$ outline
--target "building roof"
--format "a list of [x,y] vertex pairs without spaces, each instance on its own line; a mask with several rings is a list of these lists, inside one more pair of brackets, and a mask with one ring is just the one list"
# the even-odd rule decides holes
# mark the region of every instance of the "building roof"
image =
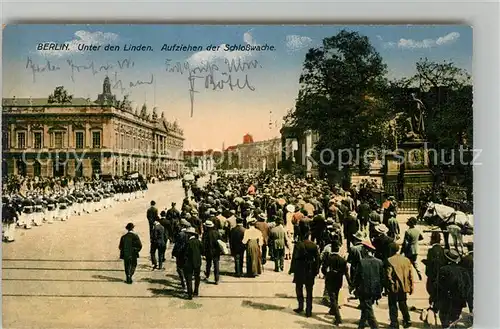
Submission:
[[2,102],[2,106],[7,107],[28,107],[57,106],[84,106],[93,105],[95,106],[100,105],[92,101],[85,98],[79,97],[72,99],[71,103],[60,104],[58,103],[48,103],[48,98],[3,98]]

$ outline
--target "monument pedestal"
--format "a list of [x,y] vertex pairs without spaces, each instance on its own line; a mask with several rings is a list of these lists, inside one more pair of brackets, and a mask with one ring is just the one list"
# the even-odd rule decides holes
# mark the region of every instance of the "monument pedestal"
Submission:
[[421,139],[413,139],[408,141],[402,142],[399,146],[398,152],[401,157],[404,157],[403,168],[402,172],[404,181],[404,186],[405,190],[409,187],[417,188],[418,187],[422,188],[432,186],[434,180],[434,176],[432,172],[429,168],[430,167],[428,150],[426,141]]

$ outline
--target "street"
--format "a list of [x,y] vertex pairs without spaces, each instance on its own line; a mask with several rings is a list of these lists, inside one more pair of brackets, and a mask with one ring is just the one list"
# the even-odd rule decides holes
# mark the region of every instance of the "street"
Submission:
[[[177,202],[179,209],[184,195],[180,180],[150,184],[145,198],[117,204],[112,208],[93,214],[70,218],[67,222],[44,223],[42,227],[34,227],[30,230],[18,229],[16,241],[9,244],[3,243],[2,287],[3,297],[3,328],[233,328],[300,328],[321,329],[332,328],[333,318],[328,313],[328,308],[319,304],[325,282],[318,278],[314,290],[316,298],[311,319],[295,314],[292,310],[297,306],[292,276],[287,274],[290,263],[286,261],[284,273],[274,273],[274,263],[268,260],[263,274],[255,279],[233,277],[234,268],[232,258],[224,255],[221,261],[221,281],[219,285],[202,282],[200,289],[200,297],[190,301],[183,299],[175,270],[175,262],[171,257],[171,245],[167,251],[166,271],[151,271],[148,230],[146,211],[151,200],[155,200],[159,210],[170,207],[171,202]],[[119,259],[118,243],[127,222],[133,222],[143,243],[138,266],[133,285],[124,284],[123,262]],[[348,301],[348,294],[346,286],[341,297],[341,311],[344,321],[342,328],[356,328],[360,316],[356,300]],[[408,305],[420,309],[428,306],[428,300],[424,280],[416,283],[415,292],[409,299]],[[388,326],[389,318],[387,298],[383,298],[374,309],[382,328]],[[411,313],[414,328],[425,328],[424,324],[419,320],[419,313],[415,311]],[[406,216],[400,216],[401,230],[405,229]],[[420,248],[420,260],[425,257],[427,248]],[[430,236],[426,232],[423,243],[427,244]],[[420,262],[422,273],[425,266]]]

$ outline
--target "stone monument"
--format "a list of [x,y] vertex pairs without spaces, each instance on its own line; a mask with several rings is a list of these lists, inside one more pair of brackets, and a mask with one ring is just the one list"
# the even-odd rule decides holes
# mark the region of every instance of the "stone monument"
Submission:
[[406,124],[405,135],[402,140],[398,143],[394,128],[394,143],[398,149],[385,155],[385,175],[384,186],[397,185],[397,198],[402,200],[408,189],[415,190],[433,185],[433,174],[430,168],[429,158],[427,144],[425,137],[424,118],[425,107],[422,101],[412,94],[411,104],[409,116],[405,122]]

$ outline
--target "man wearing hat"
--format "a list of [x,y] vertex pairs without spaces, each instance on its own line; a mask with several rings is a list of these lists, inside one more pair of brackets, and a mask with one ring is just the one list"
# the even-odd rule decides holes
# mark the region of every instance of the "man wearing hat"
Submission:
[[239,217],[235,219],[237,223],[236,227],[232,228],[230,232],[230,239],[229,237],[231,255],[233,256],[235,264],[235,275],[240,278],[243,274],[243,266],[244,258],[245,246],[242,241],[245,233],[245,229],[243,225],[243,219]]
[[430,243],[430,247],[427,252],[427,258],[421,261],[426,265],[425,271],[426,277],[427,275],[426,289],[429,295],[429,304],[434,305],[436,301],[436,291],[437,283],[439,272],[441,267],[447,264],[447,260],[444,253],[444,249],[441,245],[441,233],[437,231],[431,232]]
[[134,275],[137,264],[137,260],[140,252],[142,248],[142,244],[140,239],[138,235],[133,231],[134,227],[134,223],[128,223],[125,228],[128,232],[121,237],[119,245],[120,255],[120,259],[123,259],[126,277],[126,283],[132,284],[132,276]]
[[375,256],[376,257],[381,260],[385,263],[390,256],[390,250],[389,246],[394,240],[387,235],[389,230],[384,224],[380,224],[375,227],[376,236],[373,237],[372,242],[376,249]]
[[270,234],[270,244],[272,248],[274,256],[275,268],[275,272],[284,271],[284,264],[285,248],[291,248],[288,244],[287,233],[283,226],[283,222],[282,218],[277,218],[275,227],[271,229]]
[[412,265],[410,261],[405,257],[398,253],[399,247],[394,241],[389,244],[389,257],[387,260],[387,268],[386,272],[387,276],[387,286],[390,321],[390,328],[399,328],[398,313],[398,305],[403,317],[403,327],[407,328],[411,327],[411,320],[407,304],[407,294],[413,294],[414,288],[414,283]]
[[383,287],[385,280],[385,271],[382,261],[374,257],[375,247],[368,241],[363,241],[362,244],[366,251],[366,256],[360,260],[359,264],[357,265],[353,279],[353,286],[360,302],[361,316],[358,328],[365,328],[367,323],[371,329],[379,328],[373,309],[373,304],[382,297]]
[[360,228],[359,222],[358,222],[356,213],[354,212],[350,212],[346,214],[345,214],[343,223],[344,235],[346,237],[347,245],[348,250],[350,248],[352,243],[353,243],[352,238],[352,236],[358,232]]
[[[182,289],[185,289],[185,275],[183,270],[184,266],[185,258],[185,250],[188,238],[185,232],[190,225],[184,225],[180,230],[175,240],[174,245],[172,252],[172,257],[175,257],[176,261],[176,270],[179,276],[180,281]],[[186,222],[183,223],[186,224]]]
[[406,257],[410,260],[417,273],[419,280],[422,280],[422,276],[417,262],[418,252],[418,242],[424,239],[420,231],[415,227],[417,223],[417,219],[414,217],[410,217],[407,222],[408,227],[409,227],[405,234],[401,250],[402,255],[404,253]]
[[[192,299],[194,294],[194,296],[199,296],[200,276],[202,261],[203,245],[199,239],[194,227],[190,227],[185,230],[185,234],[187,235],[187,239],[184,258],[184,263],[183,270],[185,277],[187,289],[188,299]],[[193,287],[193,276],[194,278],[194,290]]]
[[218,241],[221,237],[219,231],[215,227],[214,223],[210,220],[205,221],[205,230],[202,237],[204,254],[206,261],[205,279],[207,280],[210,278],[212,263],[214,267],[214,274],[215,284],[217,285],[219,281],[219,265],[221,252],[221,248]]
[[439,311],[440,320],[443,328],[449,328],[451,324],[459,319],[463,308],[466,306],[468,297],[469,297],[470,287],[473,283],[470,278],[466,270],[461,266],[459,264],[461,260],[460,254],[455,249],[445,250],[445,254],[448,264],[440,268],[437,284],[437,308]]
[[360,230],[353,235],[353,246],[349,250],[349,254],[347,260],[347,262],[351,264],[350,274],[353,279],[356,271],[356,267],[360,264],[361,259],[365,258],[367,253],[365,248],[363,246],[362,242],[365,238],[365,236]]

